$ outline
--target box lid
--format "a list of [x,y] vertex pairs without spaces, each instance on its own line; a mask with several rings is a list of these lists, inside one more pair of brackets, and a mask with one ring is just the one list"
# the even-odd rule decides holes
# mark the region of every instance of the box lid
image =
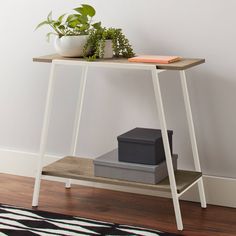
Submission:
[[[118,141],[132,142],[139,143],[144,143],[153,144],[159,139],[162,137],[161,130],[159,129],[138,128],[135,128],[117,137]],[[171,134],[172,136],[173,132],[172,130],[168,130],[168,134]]]
[[[116,149],[103,155],[99,157],[94,160],[94,165],[99,165],[113,167],[127,169],[137,170],[141,171],[150,172],[154,173],[157,169],[163,167],[161,166],[166,165],[166,163],[165,161],[161,163],[158,165],[150,165],[138,164],[134,163],[120,162],[118,159],[118,149]],[[178,155],[173,155],[172,159],[173,158],[178,158]]]

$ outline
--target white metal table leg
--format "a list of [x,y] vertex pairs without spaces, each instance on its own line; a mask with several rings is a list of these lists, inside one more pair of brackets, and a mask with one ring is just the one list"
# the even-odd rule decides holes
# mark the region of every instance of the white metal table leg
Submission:
[[52,100],[55,84],[54,71],[55,73],[55,64],[52,62],[50,75],[48,87],[46,102],[44,117],[43,122],[42,134],[41,135],[40,148],[38,160],[37,173],[36,173],[34,189],[32,205],[34,207],[38,206],[39,195],[40,189],[41,180],[43,164],[43,160],[45,153],[46,146],[48,133],[50,117],[52,105]]
[[[76,150],[78,141],[78,137],[80,128],[80,124],[82,115],[83,104],[86,86],[88,69],[88,68],[87,64],[86,66],[82,66],[82,71],[81,80],[80,84],[78,97],[77,104],[76,113],[74,123],[73,133],[72,137],[72,141],[71,146],[70,155],[75,156],[76,154]],[[65,186],[66,188],[70,188],[71,186],[71,181],[72,180],[68,179]]]
[[70,189],[71,187],[71,179],[67,179],[65,183],[65,187],[66,189]]
[[182,219],[179,202],[179,199],[177,191],[176,183],[173,166],[172,160],[169,143],[167,129],[166,121],[165,116],[162,99],[160,87],[159,79],[158,75],[159,71],[157,71],[155,67],[152,71],[152,77],[155,95],[160,121],[160,123],[162,135],[164,146],[166,159],[169,178],[171,191],[173,202],[175,213],[177,225],[178,230],[183,230],[183,226]]
[[[200,164],[198,151],[195,133],[193,120],[192,115],[188,90],[187,86],[186,75],[184,70],[183,69],[180,73],[182,87],[185,105],[187,116],[189,130],[191,143],[193,154],[194,160],[195,170],[201,172],[201,168]],[[207,207],[204,188],[202,177],[198,182],[199,196],[200,194],[201,206],[202,208],[206,208]]]

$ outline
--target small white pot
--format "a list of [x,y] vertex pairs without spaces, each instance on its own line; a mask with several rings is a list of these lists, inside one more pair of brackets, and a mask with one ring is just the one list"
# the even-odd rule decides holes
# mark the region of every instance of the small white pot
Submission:
[[104,52],[104,56],[102,57],[106,59],[113,58],[113,53],[112,40],[106,40],[105,43]]
[[58,36],[55,40],[55,44],[54,45],[57,53],[62,56],[65,57],[82,57],[83,55],[83,49],[87,41],[89,36],[87,35],[82,35],[78,36],[64,36],[60,38]]

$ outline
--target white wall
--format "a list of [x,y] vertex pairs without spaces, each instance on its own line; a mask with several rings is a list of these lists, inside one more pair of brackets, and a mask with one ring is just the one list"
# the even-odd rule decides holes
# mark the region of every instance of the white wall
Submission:
[[[236,178],[235,138],[236,126],[235,118],[236,114],[236,98],[235,91],[236,87],[235,46],[236,38],[235,15],[236,2],[232,0],[225,1],[219,0],[167,0],[163,1],[159,0],[139,1],[135,0],[123,1],[113,0],[85,1],[93,4],[97,10],[97,19],[101,19],[106,26],[121,27],[130,39],[137,53],[146,53],[180,55],[188,57],[205,57],[208,63],[191,70],[187,73],[193,111],[202,166],[205,174]],[[9,0],[1,3],[0,12],[1,29],[0,48],[1,55],[0,60],[0,147],[31,152],[37,152],[38,150],[49,70],[49,65],[32,63],[32,57],[53,52],[53,47],[45,42],[44,34],[47,30],[33,32],[35,25],[43,19],[51,9],[55,9],[56,14],[62,13],[77,5],[78,1],[58,0]],[[122,132],[135,126],[158,127],[157,116],[149,74],[145,72],[126,71],[122,72],[114,70],[103,71],[97,69],[90,72],[87,91],[85,101],[86,105],[84,111],[78,155],[85,155],[94,156],[116,147],[116,136]],[[79,70],[74,68],[58,68],[58,84],[49,143],[48,152],[63,155],[68,152],[72,122],[73,109],[75,102]],[[185,118],[179,78],[177,72],[170,72],[161,81],[164,96],[169,127],[174,130],[174,151],[179,154],[180,166],[184,168],[192,167],[190,147]]]

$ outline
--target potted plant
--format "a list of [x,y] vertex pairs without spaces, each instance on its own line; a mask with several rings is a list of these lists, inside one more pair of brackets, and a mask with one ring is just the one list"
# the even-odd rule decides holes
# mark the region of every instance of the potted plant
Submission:
[[89,36],[87,42],[84,47],[84,57],[85,57],[89,60],[94,60],[98,58],[112,58],[113,56],[118,57],[123,57],[127,58],[132,57],[135,55],[129,41],[123,33],[121,29],[112,28],[98,27],[96,28],[91,30],[89,34]]
[[52,12],[50,12],[46,20],[40,23],[36,28],[37,29],[45,25],[47,25],[51,27],[53,31],[47,34],[47,39],[49,40],[51,35],[57,35],[55,42],[55,48],[58,54],[65,57],[79,57],[83,56],[83,49],[89,37],[89,31],[94,28],[100,28],[100,22],[92,23],[92,20],[96,13],[95,9],[91,6],[83,3],[80,7],[73,9],[75,13],[71,14],[65,14],[61,15],[58,19],[54,20],[52,18]]

